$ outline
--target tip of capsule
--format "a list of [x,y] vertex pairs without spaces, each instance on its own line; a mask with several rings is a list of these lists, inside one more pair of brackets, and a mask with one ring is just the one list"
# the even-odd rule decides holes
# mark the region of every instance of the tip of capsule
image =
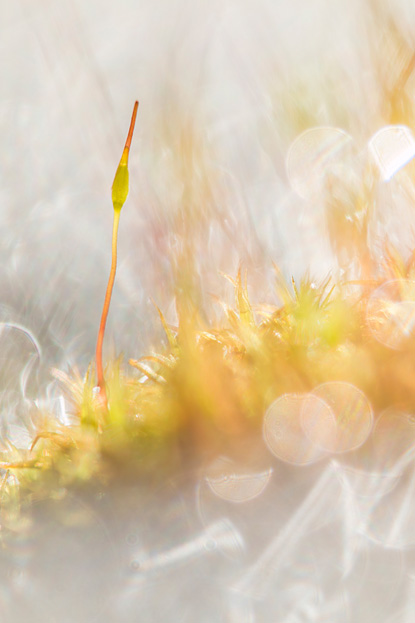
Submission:
[[128,162],[129,151],[131,144],[133,134],[134,130],[137,113],[139,102],[135,101],[129,129],[123,152],[121,159],[120,164],[127,164]]

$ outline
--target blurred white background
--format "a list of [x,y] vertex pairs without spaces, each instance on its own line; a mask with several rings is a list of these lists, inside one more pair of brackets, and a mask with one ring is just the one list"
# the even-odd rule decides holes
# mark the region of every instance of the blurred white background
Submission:
[[184,195],[183,178],[209,187],[210,197],[194,195],[191,208],[201,219],[195,233],[195,264],[204,282],[203,292],[224,295],[225,286],[217,270],[234,273],[240,260],[249,268],[252,285],[265,298],[271,262],[275,260],[288,275],[301,275],[307,268],[319,278],[333,268],[329,245],[316,225],[315,210],[290,192],[284,170],[287,147],[300,131],[315,125],[333,125],[350,132],[362,144],[377,127],[376,100],[368,39],[372,28],[365,3],[321,0],[204,2],[132,0],[79,2],[50,0],[3,2],[0,29],[1,60],[0,115],[1,320],[23,323],[43,345],[50,364],[85,366],[92,357],[109,268],[112,213],[110,189],[127,131],[134,99],[141,100],[130,162],[130,196],[122,214],[119,243],[119,267],[108,325],[109,344],[114,339],[116,349],[134,357],[161,335],[149,295],[168,313],[173,295],[172,255],[180,241],[180,213]]

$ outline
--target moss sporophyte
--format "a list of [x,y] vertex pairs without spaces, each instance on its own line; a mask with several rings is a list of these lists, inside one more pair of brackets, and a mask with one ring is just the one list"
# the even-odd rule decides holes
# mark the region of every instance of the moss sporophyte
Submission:
[[104,335],[116,272],[117,262],[117,243],[118,229],[121,210],[128,196],[129,186],[128,158],[135,124],[138,106],[138,100],[134,105],[130,126],[124,149],[115,176],[112,187],[112,199],[114,211],[112,241],[112,260],[110,273],[104,302],[96,347],[96,361],[97,385],[99,389],[98,400],[102,407],[106,409],[108,406],[108,402],[103,371],[102,354]]

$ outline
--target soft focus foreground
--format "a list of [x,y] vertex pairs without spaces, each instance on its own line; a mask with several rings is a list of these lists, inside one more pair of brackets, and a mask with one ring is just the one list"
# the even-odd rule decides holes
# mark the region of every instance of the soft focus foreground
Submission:
[[[414,545],[415,347],[414,87],[413,12],[409,2],[325,2],[188,3],[166,3],[26,3],[5,6],[1,41],[11,61],[0,86],[2,267],[1,284],[1,573],[0,613],[6,621],[95,621],[357,622],[413,620]],[[104,350],[108,411],[98,401],[92,358],[109,265],[112,210],[109,192],[131,106],[140,97],[140,115],[130,162],[131,194],[121,216],[118,269]]]

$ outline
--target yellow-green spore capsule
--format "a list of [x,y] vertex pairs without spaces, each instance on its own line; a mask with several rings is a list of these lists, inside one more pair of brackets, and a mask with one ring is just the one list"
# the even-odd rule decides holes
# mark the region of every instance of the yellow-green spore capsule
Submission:
[[134,107],[129,130],[122,156],[112,185],[112,199],[114,210],[119,212],[124,204],[128,195],[129,187],[128,158],[138,107],[138,103],[136,100]]
[[128,195],[129,187],[129,174],[127,164],[120,163],[116,172],[112,188],[112,199],[114,210],[120,211],[125,202]]

